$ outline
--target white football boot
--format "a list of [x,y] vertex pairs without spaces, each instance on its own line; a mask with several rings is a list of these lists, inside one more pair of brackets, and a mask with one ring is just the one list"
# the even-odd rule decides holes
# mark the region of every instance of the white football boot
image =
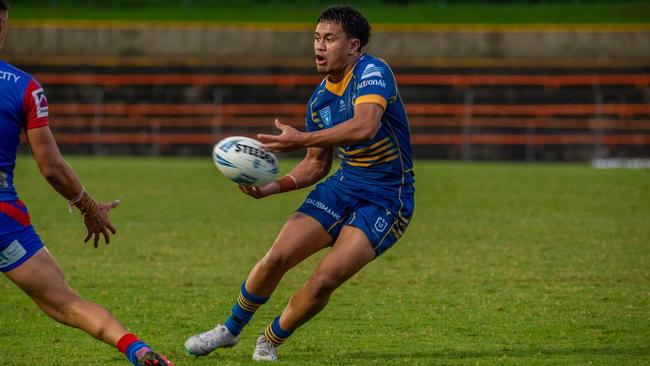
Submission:
[[277,348],[270,341],[269,342],[263,334],[257,340],[256,347],[254,352],[251,358],[256,361],[273,361],[277,360]]
[[192,336],[186,341],[184,346],[189,354],[196,356],[204,356],[218,348],[225,348],[232,347],[238,343],[240,339],[240,336],[235,336],[223,325],[219,324],[214,329]]

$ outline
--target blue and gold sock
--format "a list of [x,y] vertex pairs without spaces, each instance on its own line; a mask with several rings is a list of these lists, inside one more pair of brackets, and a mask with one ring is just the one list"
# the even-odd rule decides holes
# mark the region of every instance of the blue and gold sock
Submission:
[[269,298],[255,295],[252,294],[247,291],[245,286],[246,282],[244,282],[241,287],[240,293],[236,302],[232,309],[232,314],[226,321],[224,325],[227,327],[231,334],[236,336],[240,334],[242,330],[248,323],[258,308],[262,305],[267,302]]
[[267,326],[264,332],[265,338],[275,346],[279,346],[283,344],[293,333],[293,331],[289,331],[283,330],[280,326],[279,322],[280,316],[277,316],[272,323]]

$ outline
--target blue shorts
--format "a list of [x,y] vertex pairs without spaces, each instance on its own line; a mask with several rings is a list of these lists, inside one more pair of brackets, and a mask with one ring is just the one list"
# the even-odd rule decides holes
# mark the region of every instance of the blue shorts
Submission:
[[44,247],[44,245],[32,226],[27,208],[19,199],[18,201],[0,202],[0,272],[7,272],[16,268],[33,256],[37,251]]
[[335,241],[340,233],[342,226],[347,225],[355,227],[363,231],[373,247],[376,257],[391,247],[404,233],[410,221],[414,207],[414,194],[412,187],[407,187],[393,195],[379,194],[359,189],[352,189],[341,184],[338,180],[331,178],[319,184],[310,193],[297,211],[310,216],[317,220]]

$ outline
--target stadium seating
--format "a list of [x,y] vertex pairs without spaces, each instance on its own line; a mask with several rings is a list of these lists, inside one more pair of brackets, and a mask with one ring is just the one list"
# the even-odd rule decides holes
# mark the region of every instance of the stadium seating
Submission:
[[[582,160],[594,157],[633,157],[650,155],[650,75],[645,68],[500,68],[496,67],[430,68],[396,68],[398,83],[410,117],[416,156],[441,158],[533,160]],[[166,154],[206,154],[212,144],[227,135],[239,134],[253,136],[257,133],[272,131],[272,121],[276,117],[297,127],[304,127],[305,103],[313,88],[321,79],[311,68],[249,69],[233,69],[226,67],[164,68],[42,67],[29,67],[45,87],[50,101],[51,123],[62,149],[68,152],[91,153]]]

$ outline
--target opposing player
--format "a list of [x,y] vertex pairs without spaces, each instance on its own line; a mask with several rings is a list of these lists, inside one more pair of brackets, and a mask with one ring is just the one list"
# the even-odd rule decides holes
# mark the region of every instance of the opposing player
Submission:
[[243,284],[230,316],[223,325],[189,338],[184,345],[193,355],[206,355],[217,348],[234,346],[239,340],[240,333],[258,308],[267,301],[286,272],[311,255],[328,246],[333,247],[323,258],[305,285],[295,293],[282,313],[269,324],[259,338],[253,356],[253,360],[276,360],[277,347],[285,342],[295,330],[322,310],[335,289],[394,244],[403,234],[410,220],[414,206],[414,177],[411,158],[410,134],[407,116],[391,70],[383,60],[360,52],[369,40],[370,27],[366,19],[350,6],[334,6],[325,10],[319,17],[314,35],[314,48],[317,71],[327,76],[315,90],[307,105],[306,124],[307,132],[301,132],[276,120],[275,124],[282,132],[278,135],[257,135],[266,147],[274,151],[288,151],[307,147],[306,157],[285,177],[261,187],[240,187],[244,193],[259,198],[309,186],[328,175],[333,159],[333,148],[337,146],[342,160],[338,171],[316,187],[283,227],[271,248],[254,267]]
[[[39,83],[29,75],[0,60],[0,270],[29,296],[47,315],[64,324],[81,329],[90,335],[120,350],[136,366],[150,365],[173,366],[165,357],[157,354],[145,343],[129,332],[103,307],[81,299],[68,285],[61,270],[31,225],[27,208],[18,198],[13,182],[13,175],[20,132],[24,130],[41,173],[57,192],[68,199],[69,205],[77,207],[83,216],[87,232],[85,242],[92,238],[96,249],[101,235],[107,244],[116,230],[109,220],[108,212],[120,203],[116,200],[108,204],[95,202],[87,193],[71,168],[61,155],[48,125],[48,106],[46,97]],[[8,3],[4,0],[0,0],[0,50],[6,37],[8,24]]]

